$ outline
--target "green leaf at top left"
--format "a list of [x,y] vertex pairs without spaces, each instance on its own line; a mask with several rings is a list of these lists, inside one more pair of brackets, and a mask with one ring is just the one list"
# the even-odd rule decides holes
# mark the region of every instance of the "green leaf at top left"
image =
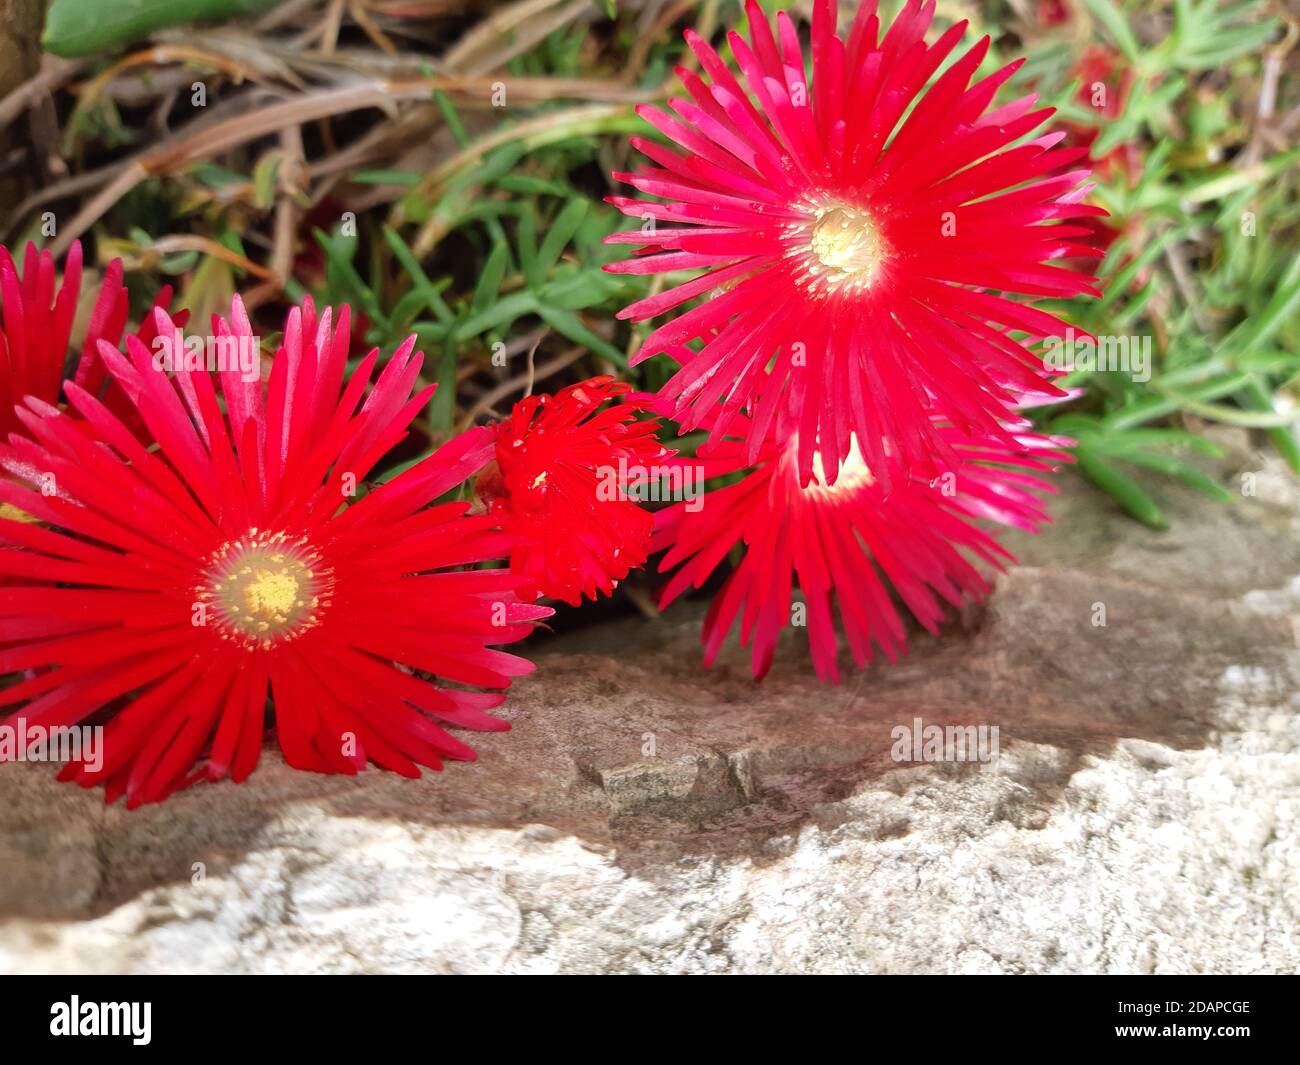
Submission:
[[279,4],[283,0],[107,0],[54,0],[47,13],[41,44],[48,52],[65,57],[83,56],[109,50],[140,39],[159,29],[199,21],[219,20],[264,12]]

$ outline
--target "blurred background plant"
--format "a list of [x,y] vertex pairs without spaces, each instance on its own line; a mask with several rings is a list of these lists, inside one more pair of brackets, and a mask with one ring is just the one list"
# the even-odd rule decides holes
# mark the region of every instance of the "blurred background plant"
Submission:
[[[442,385],[425,424],[397,461],[412,462],[458,428],[504,410],[529,390],[552,390],[595,372],[617,372],[652,390],[667,376],[660,359],[629,371],[626,360],[647,330],[616,321],[615,311],[663,282],[602,273],[601,264],[627,253],[601,240],[629,223],[603,201],[617,191],[607,174],[637,165],[625,135],[651,133],[632,108],[678,92],[674,64],[694,65],[680,38],[688,26],[716,42],[740,19],[739,0],[122,0],[53,0],[44,15],[44,55],[32,36],[41,26],[40,0],[10,0],[22,12],[0,36],[0,182],[8,201],[0,220],[9,246],[31,237],[62,251],[74,238],[90,239],[100,264],[122,256],[141,307],[165,279],[201,323],[238,289],[271,327],[279,305],[305,295],[355,305],[358,344],[390,351],[413,331],[427,355],[426,376]],[[1111,213],[1101,224],[1103,297],[1054,307],[1084,332],[1152,338],[1150,380],[1119,372],[1075,371],[1080,398],[1040,415],[1047,428],[1078,439],[1078,470],[1139,520],[1161,526],[1160,479],[1176,477],[1220,499],[1228,494],[1197,462],[1216,448],[1201,430],[1218,422],[1261,433],[1299,471],[1300,308],[1300,107],[1295,78],[1298,13],[1277,2],[1187,0],[939,0],[939,24],[966,18],[994,39],[986,70],[1023,53],[1029,59],[1005,92],[1036,91],[1055,107],[1071,141],[1090,145],[1098,169],[1093,199]],[[808,19],[812,0],[801,0],[786,5]]]

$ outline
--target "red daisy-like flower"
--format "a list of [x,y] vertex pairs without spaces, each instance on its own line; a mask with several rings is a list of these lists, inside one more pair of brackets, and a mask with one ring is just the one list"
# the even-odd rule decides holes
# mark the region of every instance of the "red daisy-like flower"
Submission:
[[[653,550],[668,549],[659,566],[661,573],[680,566],[662,592],[661,605],[666,606],[690,588],[700,588],[735,546],[743,545],[743,556],[712,602],[704,624],[705,665],[712,663],[733,624],[740,618],[742,646],[751,647],[753,676],[760,680],[769,669],[779,633],[787,624],[805,624],[818,678],[838,683],[836,607],[855,662],[860,668],[873,658],[873,643],[892,661],[907,650],[903,623],[889,592],[890,587],[928,632],[937,633],[945,607],[985,596],[990,586],[964,551],[999,569],[1015,559],[978,523],[986,520],[1035,532],[1047,519],[1036,493],[1056,490],[1033,474],[1051,472],[1067,456],[1055,449],[1069,442],[1025,432],[1026,422],[1006,426],[1014,444],[972,436],[937,421],[934,429],[958,462],[931,482],[896,470],[887,489],[854,444],[831,484],[819,456],[814,457],[814,480],[801,487],[795,442],[765,445],[757,466],[740,480],[659,512]],[[706,457],[691,460],[700,479],[737,472],[746,466],[744,441],[729,438],[708,447]],[[792,590],[801,590],[806,617],[796,619]]]
[[[170,376],[138,338],[128,338],[126,357],[102,342],[98,351],[145,423],[157,449],[145,449],[103,402],[73,382],[66,387],[74,417],[32,397],[19,416],[30,438],[14,433],[0,455],[6,469],[44,471],[59,485],[55,495],[0,480],[0,498],[37,517],[45,526],[0,522],[4,535],[28,550],[0,553],[0,566],[22,583],[0,589],[0,672],[29,671],[0,696],[28,726],[72,726],[106,710],[103,765],[69,762],[62,775],[86,785],[105,783],[110,801],[125,793],[131,806],[158,800],[198,779],[246,778],[258,762],[269,705],[283,756],[295,768],[354,774],[370,761],[408,776],[474,752],[429,719],[481,730],[509,727],[485,713],[504,696],[439,686],[420,674],[497,690],[533,667],[522,659],[488,647],[521,639],[549,610],[518,600],[517,579],[503,569],[462,569],[504,555],[509,543],[488,514],[471,515],[465,501],[425,505],[471,477],[490,459],[494,442],[487,428],[464,433],[409,470],[362,495],[356,490],[428,401],[432,387],[411,395],[422,362],[410,339],[397,350],[367,392],[379,351],[372,351],[345,380],[350,313],[316,315],[311,303],[290,313],[266,383],[229,359],[219,370],[220,399],[211,373],[178,359]],[[214,338],[251,352],[259,345],[237,298],[229,322],[214,319]],[[158,328],[174,353],[186,349],[186,337],[162,311],[154,312]]]
[[678,70],[690,98],[670,100],[673,115],[645,106],[638,113],[685,153],[637,137],[632,143],[659,166],[616,177],[665,202],[612,197],[611,202],[647,224],[610,240],[643,245],[642,254],[606,267],[622,273],[702,272],[697,277],[626,307],[620,316],[640,321],[712,292],[710,298],[650,333],[635,359],[668,352],[682,364],[660,395],[687,431],[710,422],[714,440],[728,434],[743,410],[754,419],[746,457],[753,462],[779,414],[790,414],[798,433],[796,463],[802,483],[810,483],[816,454],[830,483],[854,441],[873,468],[895,461],[926,475],[941,472],[957,460],[932,413],[960,429],[1014,446],[1001,421],[1022,393],[1057,394],[1041,356],[1025,344],[1064,332],[1064,323],[1005,294],[1060,298],[1095,291],[1088,278],[1049,261],[1096,251],[1077,242],[1090,231],[1060,220],[1104,213],[1084,204],[1086,169],[1061,170],[1086,156],[1086,150],[1058,150],[1059,132],[1016,144],[1053,114],[1029,96],[989,110],[993,97],[1022,64],[1017,61],[971,84],[990,44],[985,36],[926,87],[963,36],[965,21],[925,44],[935,4],[911,0],[882,35],[874,1],[863,3],[847,36],[837,36],[835,0],[816,0],[811,30],[811,85],[794,24],[781,12],[774,32],[757,3],[748,0],[750,39],[728,34],[740,79],[699,36],[686,33],[704,74]]
[[[81,285],[82,273],[82,247],[75,241],[65,258],[63,282],[56,287],[55,262],[49,250],[40,251],[29,241],[24,253],[21,279],[8,249],[0,245],[0,439],[22,429],[14,408],[28,394],[52,404],[58,402]],[[76,382],[97,395],[106,381],[106,370],[96,354],[101,339],[116,347],[120,344],[129,312],[128,292],[123,284],[122,261],[114,260],[107,268],[90,317],[75,375]],[[110,389],[105,401],[119,414],[127,407],[119,390]],[[149,316],[137,334],[146,345],[153,342],[152,320]],[[173,292],[167,285],[159,293],[154,306],[166,308]],[[176,316],[181,325],[186,321],[184,314]]]
[[654,518],[637,503],[637,491],[654,477],[653,466],[674,454],[658,442],[659,421],[640,417],[649,399],[643,396],[606,406],[612,400],[627,396],[631,386],[601,375],[565,388],[553,395],[532,396],[520,401],[496,428],[496,464],[477,481],[478,496],[488,504],[512,539],[511,570],[526,579],[531,594],[560,599],[576,607],[585,595],[594,600],[646,562]]

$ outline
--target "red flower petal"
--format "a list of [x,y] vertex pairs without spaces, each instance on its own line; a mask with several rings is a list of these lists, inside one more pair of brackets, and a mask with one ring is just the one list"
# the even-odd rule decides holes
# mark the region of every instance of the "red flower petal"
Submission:
[[[934,428],[953,463],[932,481],[896,467],[891,471],[869,465],[854,442],[833,480],[817,454],[811,483],[800,485],[796,442],[766,445],[755,468],[738,481],[657,513],[653,551],[666,550],[659,571],[676,570],[662,592],[664,607],[692,587],[700,588],[734,548],[741,551],[740,560],[713,601],[704,628],[705,664],[712,662],[730,629],[739,622],[742,645],[750,647],[754,676],[760,679],[770,667],[778,636],[788,624],[806,625],[814,664],[820,679],[838,682],[836,609],[853,658],[861,668],[879,648],[891,661],[907,650],[903,625],[889,592],[893,590],[926,629],[937,632],[947,606],[984,596],[989,586],[967,554],[1000,569],[1011,558],[978,523],[989,521],[1034,531],[1047,519],[1037,494],[1054,490],[1039,478],[1067,457],[1057,449],[1063,442],[1025,433],[1019,423],[1005,427],[1012,441],[968,434],[935,419]],[[747,466],[744,440],[729,438],[709,447],[701,459],[677,459],[707,478],[738,471]],[[806,617],[795,617],[794,588],[801,592]]]

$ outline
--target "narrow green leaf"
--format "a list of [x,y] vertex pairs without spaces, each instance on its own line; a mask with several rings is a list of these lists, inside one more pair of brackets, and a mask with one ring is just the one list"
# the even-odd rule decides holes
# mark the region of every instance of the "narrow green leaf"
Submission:
[[445,92],[437,89],[433,94],[433,99],[443,116],[453,137],[458,145],[463,148],[470,143],[470,138],[456,108]]
[[351,173],[348,179],[358,184],[377,185],[389,185],[405,187],[410,187],[418,184],[421,175],[413,171],[385,169],[360,169]]
[[586,327],[575,313],[561,308],[543,305],[538,307],[538,314],[554,330],[575,343],[583,345],[623,369],[627,369],[627,358],[625,353],[594,333]]
[[532,205],[528,205],[521,212],[517,221],[516,232],[517,251],[527,286],[535,290],[541,287],[544,281],[544,271],[539,270],[536,234],[536,214]]
[[274,202],[276,187],[276,181],[283,156],[279,151],[265,153],[252,171],[252,181],[254,189],[254,200],[259,208],[268,209]]
[[1223,503],[1231,500],[1230,494],[1203,472],[1173,456],[1151,452],[1135,451],[1125,457],[1125,461],[1177,478],[1190,486]]
[[267,11],[283,0],[54,0],[47,13],[42,42],[45,49],[55,55],[73,57],[89,55],[144,38],[156,30],[197,21],[220,20]]
[[538,299],[531,291],[522,290],[490,302],[486,308],[462,321],[450,334],[456,342],[462,342],[493,329],[503,329],[516,319],[525,314],[538,312]]
[[436,434],[450,432],[454,423],[457,376],[457,361],[456,353],[450,346],[444,352],[438,363],[438,369],[436,378],[437,386],[429,411],[429,422],[431,430]]
[[1143,523],[1157,529],[1165,529],[1169,524],[1153,499],[1131,478],[1100,458],[1081,442],[1076,451],[1078,469],[1086,478],[1113,497],[1129,513]]
[[[352,237],[335,237],[316,226],[313,231],[317,241],[326,257],[328,274],[336,278],[342,288],[346,289],[363,309],[370,320],[386,332],[390,329],[389,319],[381,307],[374,291],[368,286],[351,261],[351,251],[355,251],[356,239]],[[351,250],[347,253],[342,250],[345,246]]]
[[498,296],[508,262],[509,250],[506,244],[498,242],[493,247],[487,258],[474,291],[470,307],[476,314],[484,311]]
[[588,209],[588,202],[584,199],[574,198],[568,202],[550,226],[543,239],[537,258],[536,270],[539,275],[543,276],[553,268],[585,217]]
[[[1294,426],[1279,426],[1267,430],[1268,436],[1293,471],[1300,472],[1300,443]],[[1270,411],[1274,409],[1271,395],[1256,375],[1252,375],[1241,395],[1242,404],[1257,411]]]
[[417,260],[413,252],[397,232],[385,226],[383,234],[387,243],[403,269],[411,279],[413,284],[413,294],[418,293],[422,299],[425,306],[443,323],[450,323],[455,317],[441,296],[442,290],[446,288],[449,282],[444,281],[436,285],[432,283]]
[[1093,15],[1106,29],[1121,51],[1130,62],[1137,64],[1141,58],[1141,51],[1137,39],[1126,18],[1110,0],[1085,0],[1085,4]]
[[547,305],[561,307],[567,310],[580,310],[602,303],[619,290],[620,282],[616,277],[597,268],[582,270],[569,270],[547,284],[539,291],[539,296]]
[[1128,430],[1110,433],[1100,432],[1089,442],[1097,449],[1120,458],[1131,452],[1156,448],[1185,448],[1210,457],[1221,457],[1222,449],[1206,438],[1185,430],[1170,428]]

